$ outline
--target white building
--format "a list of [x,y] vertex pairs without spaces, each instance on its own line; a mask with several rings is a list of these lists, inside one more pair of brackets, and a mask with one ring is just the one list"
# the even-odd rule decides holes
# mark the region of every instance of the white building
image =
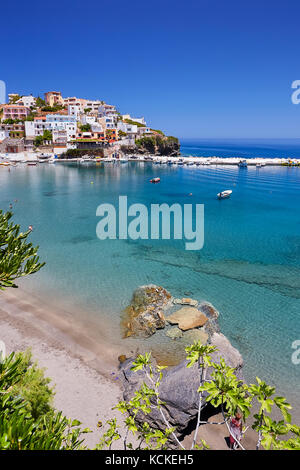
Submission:
[[124,120],[128,119],[126,120],[130,120],[136,122],[137,122],[145,126],[146,128],[146,122],[144,118],[145,117],[137,118],[133,117],[129,114],[124,114],[126,115],[122,115],[122,119]]
[[33,107],[36,105],[36,98],[31,95],[27,95],[29,96],[23,96],[18,100],[17,100],[15,104],[17,104],[22,105],[28,108]]
[[0,128],[0,142],[4,140],[4,139],[9,137],[9,131],[7,130],[1,130]]
[[97,113],[98,116],[99,107],[103,105],[103,101],[95,100],[91,101],[87,101],[85,108],[85,109],[89,109],[89,112],[93,113]]
[[99,118],[99,122],[100,122],[104,129],[116,129],[116,124],[117,126],[116,119],[113,117],[107,117],[109,116],[105,117]]
[[98,116],[101,117],[109,116],[117,118],[118,114],[118,113],[115,106],[104,103],[98,108]]
[[139,136],[144,135],[151,135],[152,133],[151,129],[148,127],[137,127],[137,133]]
[[84,114],[80,116],[80,121],[83,125],[88,124],[92,125],[97,123],[97,118],[95,116],[91,116]]
[[129,124],[127,123],[122,121],[118,121],[117,125],[117,129],[127,134],[137,134],[138,128],[138,126],[134,124]]
[[31,137],[32,138],[43,134],[46,129],[52,132],[52,135],[56,130],[57,134],[54,135],[61,138],[62,134],[59,134],[59,131],[64,131],[66,134],[68,140],[76,138],[77,126],[76,120],[74,116],[60,115],[47,115],[46,118],[42,117],[33,121],[25,121],[25,134],[27,138]]

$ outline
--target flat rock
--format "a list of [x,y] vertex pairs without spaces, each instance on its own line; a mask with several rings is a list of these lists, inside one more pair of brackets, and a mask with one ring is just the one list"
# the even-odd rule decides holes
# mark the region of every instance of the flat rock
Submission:
[[171,329],[167,330],[165,334],[170,338],[174,340],[182,337],[183,335],[183,334],[182,330],[177,327],[172,327]]
[[198,301],[190,298],[184,298],[180,299],[174,299],[173,302],[174,304],[187,305],[195,307],[197,307],[198,303]]
[[172,324],[177,324],[180,329],[184,331],[194,328],[200,327],[204,325],[209,319],[200,311],[194,307],[184,307],[167,317],[167,321]]

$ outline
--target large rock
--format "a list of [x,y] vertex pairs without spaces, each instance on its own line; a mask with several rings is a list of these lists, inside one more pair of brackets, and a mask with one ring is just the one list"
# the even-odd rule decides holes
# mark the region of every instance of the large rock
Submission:
[[243,363],[243,359],[240,353],[237,349],[233,347],[228,338],[221,333],[215,333],[211,337],[210,341],[212,345],[217,347],[218,351],[215,353],[218,358],[223,357],[226,363],[232,367],[238,370],[242,367]]
[[121,323],[124,335],[124,337],[134,336],[141,337],[148,337],[154,334],[158,328],[165,328],[165,323],[164,310],[169,303],[171,304],[171,294],[162,287],[150,284],[152,285],[141,286],[134,291],[130,305],[124,310]]
[[[159,390],[159,398],[164,402],[163,409],[166,416],[171,425],[176,427],[177,434],[183,433],[187,428],[190,422],[196,418],[198,411],[199,399],[199,395],[197,391],[199,386],[199,372],[196,364],[190,368],[186,368],[187,362],[185,360],[176,366],[163,370],[163,378]],[[220,357],[224,357],[227,364],[235,368],[239,378],[242,379],[241,369],[243,364],[242,358],[240,354],[223,335],[217,334],[214,337],[214,344],[219,346],[219,350],[212,354],[212,358],[214,362],[218,362]],[[134,393],[144,382],[152,386],[143,371],[133,372],[131,369],[133,360],[128,360],[120,367],[123,373],[124,395],[125,401],[129,400],[133,397]],[[155,407],[149,415],[138,414],[137,418],[140,423],[147,422],[154,428],[165,429],[165,423],[159,411]],[[203,405],[203,409],[206,405],[205,399],[208,395],[204,392]],[[212,369],[208,369],[207,378],[209,381]]]
[[178,324],[179,328],[183,330],[183,331],[203,326],[209,319],[200,311],[194,307],[184,307],[167,317],[167,321],[172,324]]

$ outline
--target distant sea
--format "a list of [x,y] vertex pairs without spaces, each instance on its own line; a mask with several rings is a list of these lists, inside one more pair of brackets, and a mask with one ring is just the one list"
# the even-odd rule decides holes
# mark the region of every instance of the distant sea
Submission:
[[181,145],[181,152],[184,155],[211,157],[214,156],[227,158],[232,157],[255,158],[300,158],[300,138],[298,139],[180,139]]

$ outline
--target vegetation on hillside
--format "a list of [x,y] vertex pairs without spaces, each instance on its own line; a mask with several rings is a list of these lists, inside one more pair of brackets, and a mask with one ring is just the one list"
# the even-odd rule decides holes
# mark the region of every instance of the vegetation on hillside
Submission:
[[167,137],[159,135],[153,135],[151,136],[145,136],[140,138],[136,140],[136,145],[139,151],[146,152],[153,154],[165,155],[178,154],[180,150],[180,145],[179,141],[176,137],[170,136]]

